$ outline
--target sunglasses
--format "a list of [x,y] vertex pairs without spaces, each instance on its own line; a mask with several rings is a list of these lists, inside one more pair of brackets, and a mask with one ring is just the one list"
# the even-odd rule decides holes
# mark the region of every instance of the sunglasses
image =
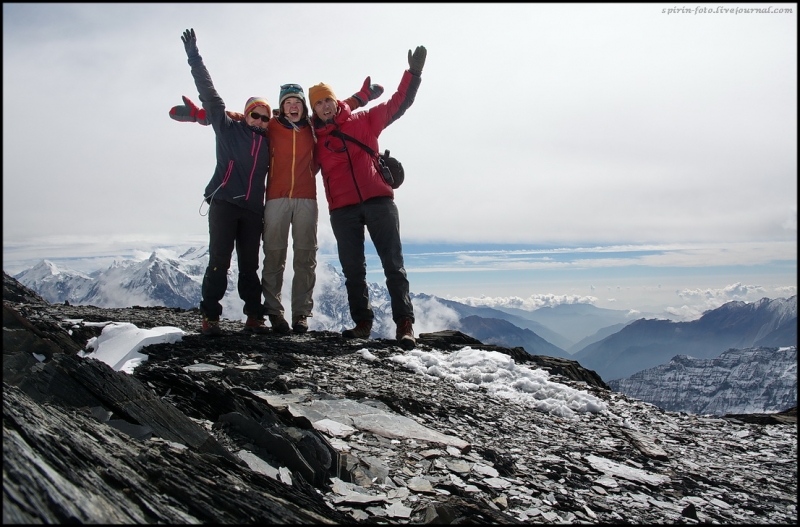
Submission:
[[280,90],[283,92],[284,91],[297,92],[303,92],[303,91],[302,87],[298,84],[285,84],[280,86]]
[[251,112],[249,116],[253,119],[261,119],[261,121],[266,122],[270,121],[271,116],[267,115],[263,115],[256,112]]

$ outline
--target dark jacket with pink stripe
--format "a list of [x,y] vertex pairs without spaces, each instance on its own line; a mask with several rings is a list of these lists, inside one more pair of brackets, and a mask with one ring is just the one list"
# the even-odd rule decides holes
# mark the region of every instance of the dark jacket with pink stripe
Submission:
[[263,215],[265,194],[265,184],[270,162],[270,154],[269,141],[264,131],[258,131],[248,126],[245,121],[234,121],[227,116],[224,102],[215,89],[209,73],[202,61],[201,56],[188,59],[202,105],[206,109],[207,117],[216,134],[216,166],[214,174],[207,186],[204,195],[207,201],[213,199],[227,201],[246,208]]

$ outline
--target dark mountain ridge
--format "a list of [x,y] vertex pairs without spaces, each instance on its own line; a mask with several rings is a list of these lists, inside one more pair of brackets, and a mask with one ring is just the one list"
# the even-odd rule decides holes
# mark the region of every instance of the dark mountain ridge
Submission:
[[[547,327],[533,320],[509,313],[503,310],[492,308],[485,306],[471,306],[458,302],[424,294],[418,294],[414,297],[427,298],[434,298],[442,304],[456,311],[462,319],[473,316],[489,319],[503,320],[513,324],[516,328],[529,330],[563,352],[565,346],[569,345],[570,341],[563,336]],[[491,338],[501,338],[501,334],[493,334]],[[529,352],[534,353],[530,348]]]
[[569,353],[547,341],[529,329],[520,328],[508,321],[494,318],[487,318],[474,315],[465,317],[460,320],[461,330],[467,334],[485,343],[500,345],[508,347],[522,347],[529,353],[533,355],[545,355],[554,357],[571,358]]
[[560,346],[564,349],[568,349],[581,340],[588,337],[605,328],[622,323],[628,323],[634,320],[654,315],[650,314],[603,308],[584,303],[573,303],[571,304],[560,304],[553,306],[547,306],[531,311],[503,307],[498,309],[518,316],[525,319],[534,321],[565,337],[570,343]]
[[580,362],[583,366],[596,371],[605,379],[610,380],[628,377],[635,373],[667,362],[676,355],[686,355],[697,358],[712,358],[731,348],[746,348],[762,346],[797,346],[797,295],[787,299],[763,299],[754,303],[730,302],[716,309],[706,312],[700,319],[689,322],[679,322],[641,319],[629,324],[618,332],[575,353],[572,358]]

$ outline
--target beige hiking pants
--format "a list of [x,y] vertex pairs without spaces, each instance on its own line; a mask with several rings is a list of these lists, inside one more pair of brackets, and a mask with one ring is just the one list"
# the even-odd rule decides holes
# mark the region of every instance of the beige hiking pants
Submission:
[[281,302],[281,293],[287,253],[290,225],[293,241],[293,269],[294,273],[291,290],[291,307],[292,319],[298,316],[312,316],[313,301],[312,296],[315,283],[318,208],[316,199],[277,198],[266,201],[264,216],[263,245],[264,257],[262,275],[262,285],[266,315],[284,315],[284,308]]

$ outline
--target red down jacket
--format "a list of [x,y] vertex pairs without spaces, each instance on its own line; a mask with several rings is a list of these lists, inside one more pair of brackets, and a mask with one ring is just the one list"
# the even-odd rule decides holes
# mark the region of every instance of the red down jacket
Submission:
[[371,198],[386,196],[393,197],[393,189],[383,178],[379,170],[377,158],[371,156],[360,146],[350,141],[346,141],[332,134],[337,130],[360,141],[377,152],[381,151],[378,142],[378,137],[385,128],[405,113],[406,109],[413,103],[421,78],[406,70],[396,91],[388,101],[379,104],[368,110],[353,113],[348,105],[341,101],[337,101],[339,110],[332,123],[324,123],[315,116],[314,121],[317,140],[315,148],[316,159],[320,167],[327,199],[330,211],[343,207],[360,203]]

